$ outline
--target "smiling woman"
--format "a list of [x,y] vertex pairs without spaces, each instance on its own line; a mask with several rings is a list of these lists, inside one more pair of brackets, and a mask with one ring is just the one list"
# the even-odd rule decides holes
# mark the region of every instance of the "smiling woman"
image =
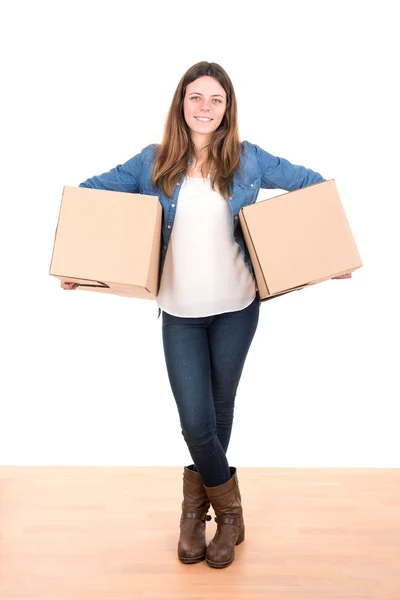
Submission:
[[[190,67],[182,77],[175,91],[167,117],[161,144],[148,146],[125,163],[83,182],[80,186],[127,192],[157,195],[163,209],[162,236],[157,303],[163,314],[162,337],[168,377],[179,414],[181,430],[194,463],[183,468],[183,499],[177,557],[184,563],[195,563],[205,558],[210,566],[220,568],[228,566],[235,558],[235,546],[244,541],[245,529],[237,471],[229,465],[226,455],[231,435],[236,394],[246,358],[258,325],[260,302],[253,266],[239,223],[240,208],[256,202],[260,188],[293,191],[325,180],[318,172],[276,156],[239,137],[236,96],[229,76],[220,65],[203,61]],[[210,504],[216,513],[217,531],[210,544],[206,547],[205,530]]]

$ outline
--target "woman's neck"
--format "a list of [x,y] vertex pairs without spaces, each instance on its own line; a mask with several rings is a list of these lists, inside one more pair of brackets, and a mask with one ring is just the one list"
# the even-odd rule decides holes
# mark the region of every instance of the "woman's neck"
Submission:
[[208,152],[208,146],[209,140],[208,136],[200,135],[198,136],[193,136],[192,139],[193,144],[195,153],[194,159],[198,162],[202,162],[207,156]]

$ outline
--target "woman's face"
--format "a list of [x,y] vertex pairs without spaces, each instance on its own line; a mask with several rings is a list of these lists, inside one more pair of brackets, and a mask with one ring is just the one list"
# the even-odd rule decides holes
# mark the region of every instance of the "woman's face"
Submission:
[[208,136],[218,128],[223,118],[226,108],[226,94],[223,88],[216,79],[210,76],[201,76],[187,86],[183,106],[185,120],[191,132],[192,139],[197,138],[199,141],[207,143],[206,139],[199,139],[199,136]]

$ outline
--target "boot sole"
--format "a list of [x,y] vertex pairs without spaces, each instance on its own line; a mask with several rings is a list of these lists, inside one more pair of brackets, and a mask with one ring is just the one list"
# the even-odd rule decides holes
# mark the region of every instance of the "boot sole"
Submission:
[[206,558],[206,561],[208,565],[214,568],[224,568],[230,565],[233,561],[235,557],[234,555],[233,558],[229,561],[225,563],[215,563],[211,561]]
[[186,564],[194,564],[203,561],[205,558],[205,554],[201,555],[203,556],[195,557],[193,557],[185,558],[178,555],[179,560],[183,563]]

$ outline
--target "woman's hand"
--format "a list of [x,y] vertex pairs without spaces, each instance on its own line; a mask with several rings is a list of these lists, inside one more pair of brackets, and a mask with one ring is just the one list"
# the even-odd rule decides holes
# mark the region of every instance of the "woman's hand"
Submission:
[[352,273],[346,273],[348,274],[339,275],[341,276],[334,277],[331,279],[341,279],[350,278],[352,277]]
[[70,282],[68,282],[61,280],[61,287],[66,290],[72,290],[76,289],[79,285],[78,283]]

